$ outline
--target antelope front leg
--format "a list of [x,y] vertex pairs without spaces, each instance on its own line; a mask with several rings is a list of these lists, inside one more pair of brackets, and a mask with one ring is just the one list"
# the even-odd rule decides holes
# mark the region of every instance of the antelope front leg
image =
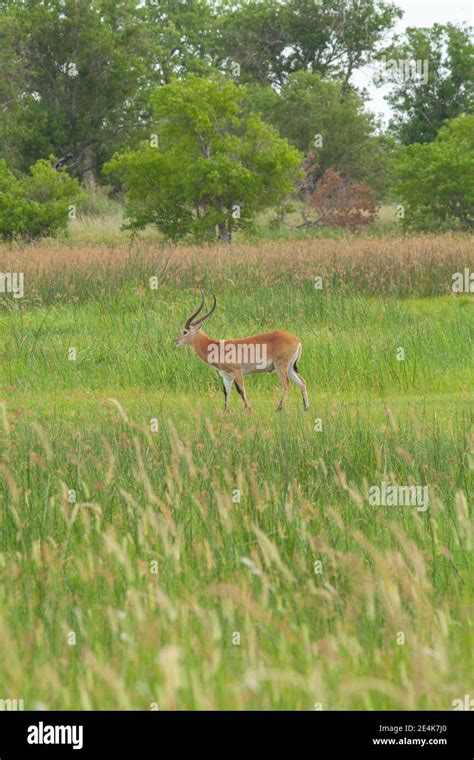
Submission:
[[246,409],[249,411],[251,410],[246,394],[244,386],[243,375],[242,371],[234,371],[234,378],[236,389],[243,401]]
[[228,402],[230,394],[231,389],[234,381],[234,378],[230,375],[222,371],[221,373],[223,380],[223,387],[225,400],[224,405],[224,411],[227,412],[228,408]]

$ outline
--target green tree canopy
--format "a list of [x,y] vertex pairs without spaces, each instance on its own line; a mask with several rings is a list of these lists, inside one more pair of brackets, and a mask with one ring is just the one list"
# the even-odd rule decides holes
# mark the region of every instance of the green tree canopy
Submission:
[[376,125],[373,116],[365,111],[363,98],[350,88],[343,89],[341,82],[323,79],[320,74],[300,71],[290,75],[279,94],[269,87],[254,87],[248,89],[247,106],[249,110],[260,112],[263,118],[277,128],[280,134],[305,153],[314,153],[318,166],[318,176],[322,176],[328,168],[358,180],[367,182],[378,191],[383,189],[387,163],[387,157],[383,150],[380,138],[376,135]]
[[150,53],[152,57],[155,77],[160,84],[169,83],[173,78],[190,73],[204,75],[217,65],[216,39],[219,33],[219,3],[208,0],[158,0],[154,2],[149,0],[144,5],[144,17],[150,41]]
[[241,82],[255,81],[261,84],[270,83],[281,87],[293,71],[310,71],[338,77],[348,84],[353,72],[365,64],[373,55],[384,35],[401,15],[401,11],[393,4],[379,0],[281,0],[261,0],[257,2],[246,0],[225,0],[219,22],[219,35],[217,43],[222,59],[241,65]]
[[1,4],[3,58],[9,58],[18,65],[14,86],[7,95],[8,105],[1,104],[4,117],[2,130],[8,141],[0,149],[11,164],[24,171],[38,158],[53,154],[61,156],[71,152],[79,176],[92,178],[93,173],[117,146],[130,140],[139,120],[147,86],[152,76],[148,37],[142,20],[143,12],[134,0],[25,0],[21,3],[9,0]]
[[402,148],[396,165],[397,191],[405,210],[404,222],[407,226],[421,230],[450,229],[472,230],[474,225],[474,115],[461,115],[447,123],[432,142],[423,144],[415,144]]
[[[397,37],[393,45],[384,52],[385,67],[392,90],[386,98],[396,113],[391,126],[404,144],[429,142],[434,139],[444,122],[471,110],[474,94],[474,46],[472,42],[472,29],[451,24],[443,25],[436,24],[429,28],[408,28],[403,36]],[[420,61],[420,77],[409,73],[410,65]],[[387,80],[382,68],[380,82]],[[427,82],[423,75],[427,69]]]
[[57,172],[48,160],[40,160],[31,167],[31,173],[19,179],[8,169],[5,160],[0,158],[0,237],[9,240],[19,238],[30,240],[47,235],[55,235],[58,231],[67,228],[70,206],[81,198],[81,193],[77,182],[64,171]]
[[314,72],[339,79],[347,89],[353,72],[368,60],[400,13],[396,7],[380,0],[219,0],[21,0],[0,0],[0,154],[10,166],[25,172],[37,160],[51,155],[73,155],[69,166],[76,176],[91,183],[114,152],[136,147],[150,129],[150,95],[155,87],[191,73],[207,77],[212,69],[232,73],[238,83],[251,82],[282,87],[294,72]]
[[228,241],[234,229],[251,225],[257,212],[280,203],[292,192],[299,175],[298,167],[303,156],[257,115],[246,115],[242,108],[244,90],[220,74],[205,79],[191,75],[183,80],[175,81],[158,89],[152,99],[156,134],[138,150],[115,156],[105,168],[106,173],[118,175],[127,191],[126,208],[132,230],[154,223],[168,238],[176,240],[190,234],[199,240],[213,240],[217,231],[221,240]]

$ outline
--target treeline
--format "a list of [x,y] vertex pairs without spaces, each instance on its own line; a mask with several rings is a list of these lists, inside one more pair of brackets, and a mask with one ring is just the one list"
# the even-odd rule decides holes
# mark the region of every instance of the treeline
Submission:
[[[407,185],[407,170],[400,169],[409,153],[400,154],[400,146],[435,143],[445,122],[468,112],[473,92],[473,48],[468,29],[451,25],[408,30],[404,36],[385,42],[401,12],[396,5],[378,0],[268,0],[236,2],[209,0],[47,0],[4,0],[0,5],[0,160],[10,186],[40,160],[63,157],[68,173],[89,187],[105,182],[132,192],[132,222],[136,227],[151,221],[142,210],[158,200],[141,196],[139,187],[127,185],[126,179],[136,175],[125,165],[136,162],[156,135],[153,170],[183,202],[183,215],[193,218],[194,231],[222,224],[222,214],[234,214],[235,226],[244,225],[255,213],[249,198],[258,187],[279,188],[268,164],[275,160],[270,144],[289,165],[280,172],[281,192],[267,192],[268,201],[284,210],[290,179],[300,191],[309,185],[293,171],[295,163],[312,166],[312,192],[329,172],[333,185],[335,172],[345,188],[348,180],[369,186],[378,200]],[[257,178],[255,166],[244,151],[257,148],[257,130],[266,129],[267,162],[255,186],[244,193],[242,182],[229,191],[206,188],[195,198],[198,187],[210,179],[211,165],[196,179],[194,196],[170,180],[174,172],[190,171],[204,155],[193,113],[183,114],[184,126],[156,104],[167,101],[170,109],[184,96],[199,112],[199,83],[220,81],[225,78],[233,87],[221,88],[235,104],[208,101],[201,118],[212,119],[227,108],[222,128],[240,144],[234,163]],[[365,110],[365,95],[353,86],[354,73],[371,62],[381,84],[389,81],[394,120],[384,133],[373,116]],[[164,230],[164,217],[177,212],[169,195],[152,221]],[[190,228],[179,219],[165,234]],[[413,62],[428,62],[418,73],[408,67]],[[230,140],[220,153],[232,160]],[[463,202],[462,224],[471,217]],[[243,132],[253,136],[245,150]],[[173,97],[159,93],[175,87]],[[223,164],[215,175],[222,178]],[[233,223],[225,221],[229,234]]]

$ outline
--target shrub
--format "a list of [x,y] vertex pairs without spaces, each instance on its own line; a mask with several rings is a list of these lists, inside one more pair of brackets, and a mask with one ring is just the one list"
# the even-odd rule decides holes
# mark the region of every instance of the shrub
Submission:
[[322,177],[315,182],[314,188],[308,197],[309,204],[316,213],[317,219],[308,224],[335,227],[346,227],[353,230],[360,227],[369,225],[374,223],[379,208],[374,199],[374,194],[372,188],[364,182],[354,181],[333,170],[327,170]]
[[8,168],[4,160],[0,160],[0,238],[5,240],[22,239],[31,240],[50,235],[54,236],[59,230],[66,228],[69,216],[69,211],[72,201],[80,199],[81,195],[78,183],[64,171],[56,171],[49,160],[40,160],[31,167],[31,174],[21,178],[16,177]]

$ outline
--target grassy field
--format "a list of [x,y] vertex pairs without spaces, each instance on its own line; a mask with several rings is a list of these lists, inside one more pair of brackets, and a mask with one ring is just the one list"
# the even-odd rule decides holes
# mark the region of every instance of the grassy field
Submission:
[[[126,245],[84,245],[76,240],[0,250],[3,270],[25,273],[24,299],[0,295],[1,379],[0,540],[0,699],[24,699],[25,709],[452,709],[452,700],[474,694],[473,481],[473,294],[451,295],[451,274],[474,266],[473,242],[464,236],[364,238],[235,244],[231,249],[158,248],[152,240]],[[224,415],[220,378],[188,351],[172,344],[202,290],[216,293],[219,307],[205,329],[214,338],[241,337],[276,327],[296,332],[304,343],[300,369],[307,382],[311,406],[306,415],[293,385],[284,414],[274,413],[281,391],[275,374],[247,379],[246,388],[254,411],[247,413],[234,390],[229,414]],[[429,486],[429,507],[370,505],[369,488],[382,483]]]
[[[80,208],[76,219],[71,220],[67,233],[62,237],[64,244],[82,245],[117,245],[126,244],[131,235],[123,226],[126,222],[121,204],[108,198],[101,193],[97,196],[89,193],[86,197],[87,206]],[[234,234],[235,241],[244,242],[250,235],[260,241],[264,239],[286,240],[290,242],[296,239],[304,240],[316,237],[341,237],[343,230],[323,227],[315,228],[297,228],[302,221],[301,212],[296,203],[296,211],[286,215],[284,225],[275,225],[276,216],[273,209],[258,215],[253,233],[237,230]],[[370,229],[371,236],[380,236],[400,230],[400,220],[396,218],[397,204],[385,204],[380,207],[375,223]],[[163,239],[159,232],[152,225],[141,232],[140,239],[160,245]],[[91,200],[93,206],[88,206]]]

